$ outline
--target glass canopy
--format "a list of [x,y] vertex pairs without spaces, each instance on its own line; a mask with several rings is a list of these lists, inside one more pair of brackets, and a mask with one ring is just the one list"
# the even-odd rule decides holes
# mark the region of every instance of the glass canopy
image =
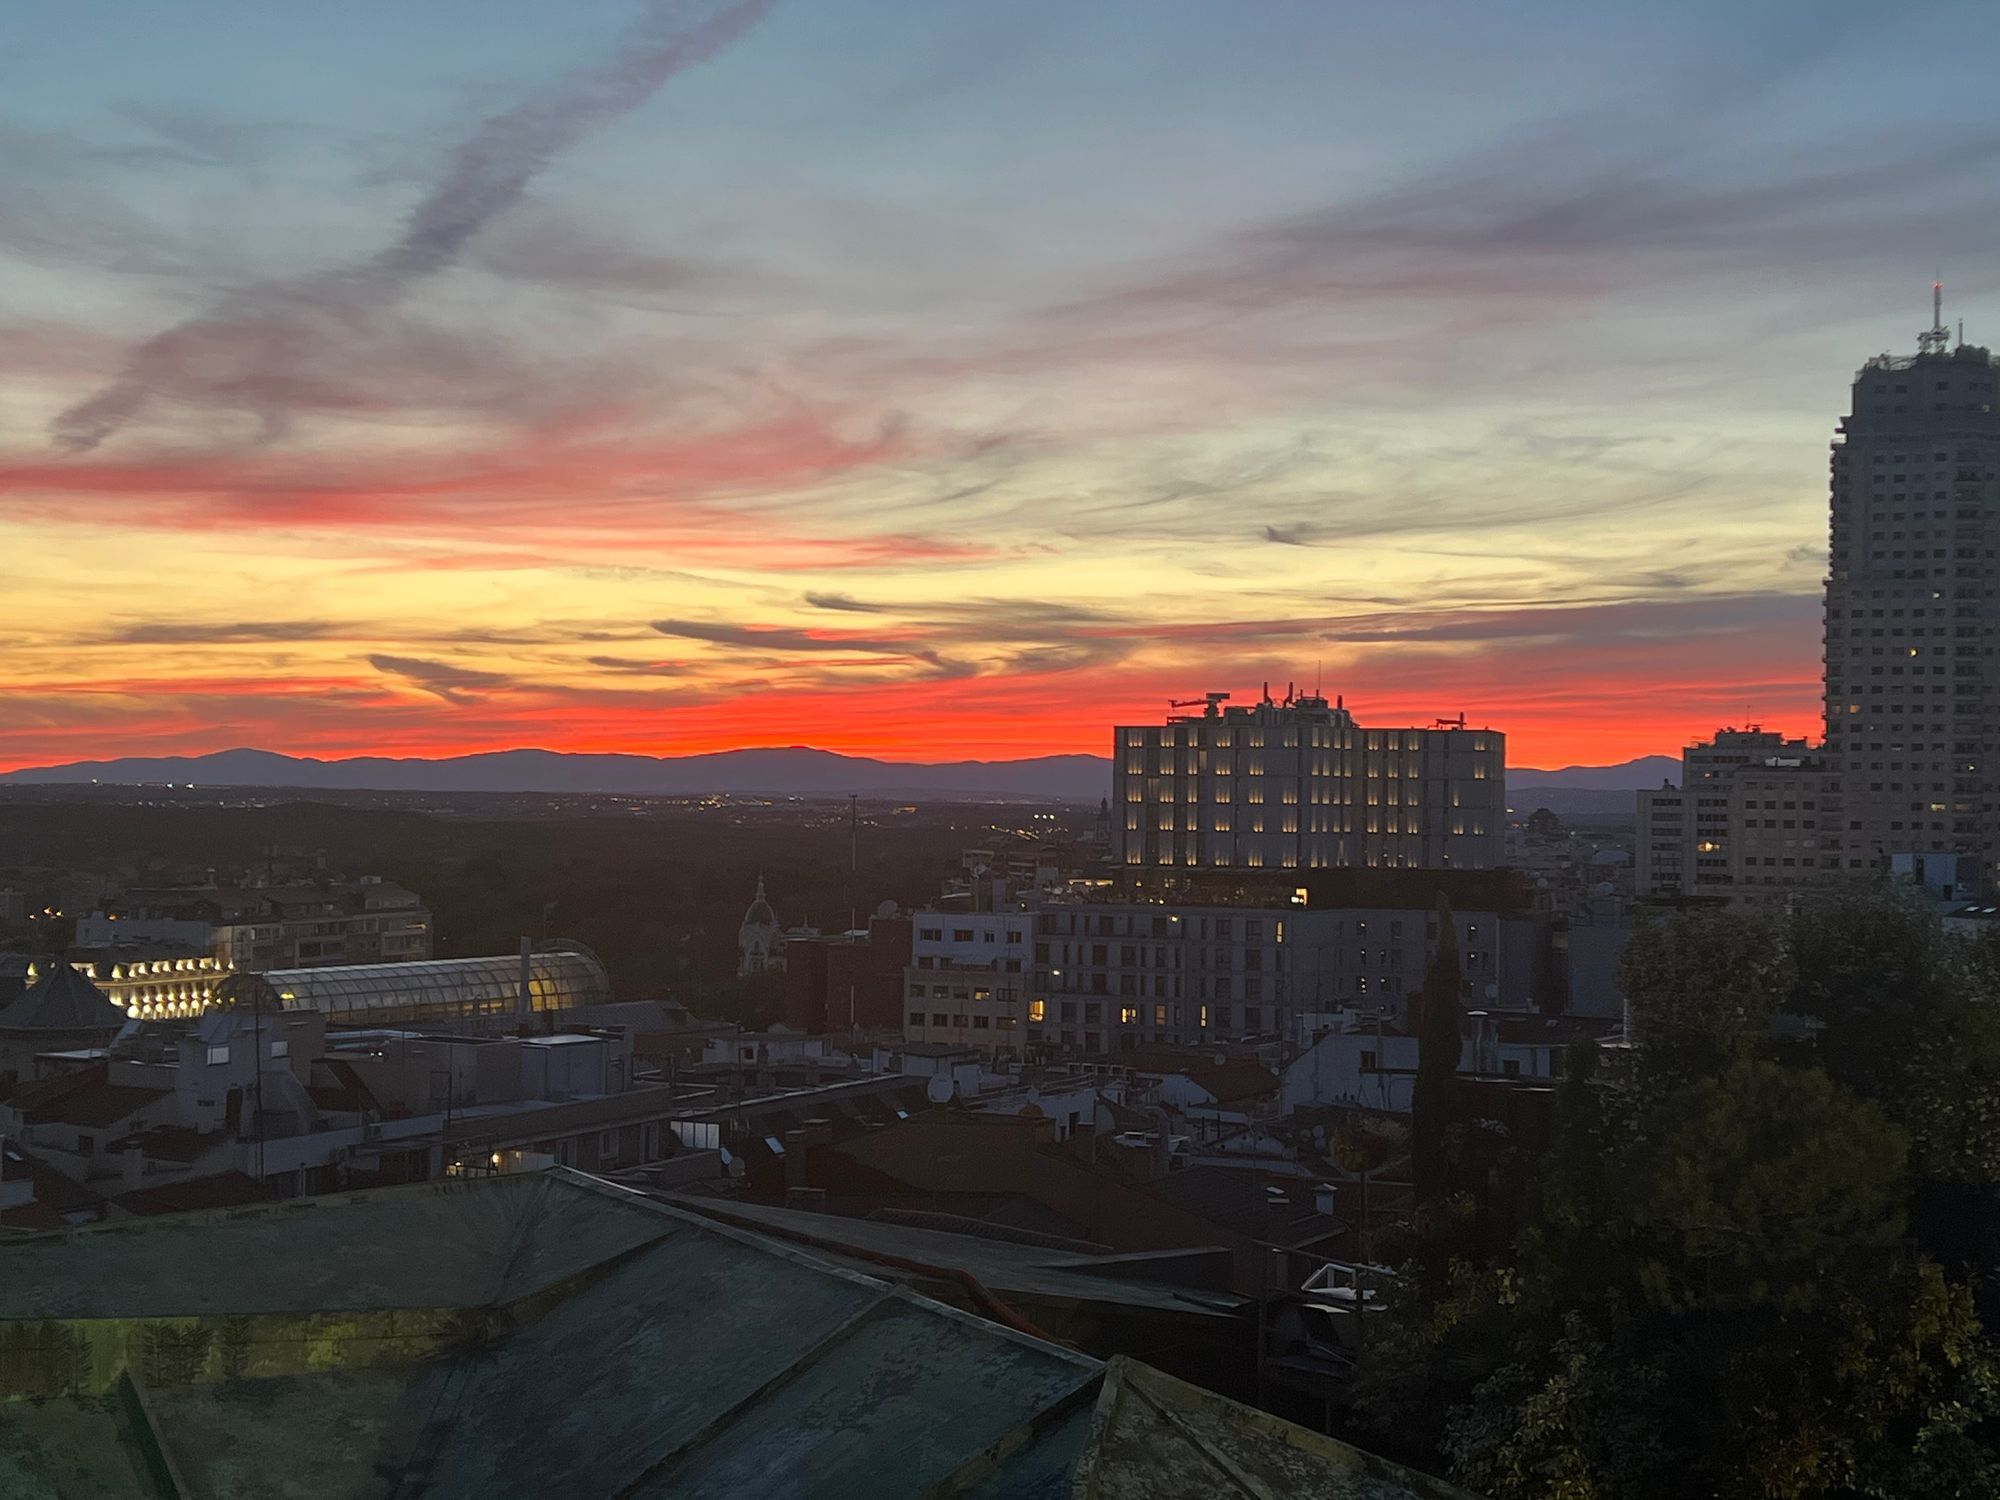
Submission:
[[[379,1023],[434,1020],[504,1013],[518,1009],[523,959],[520,955],[497,956],[267,971],[262,975],[286,1010],[318,1010],[333,1024]],[[551,951],[527,955],[529,1002],[532,1011],[565,1010],[609,1001],[609,980],[601,964],[587,952]]]

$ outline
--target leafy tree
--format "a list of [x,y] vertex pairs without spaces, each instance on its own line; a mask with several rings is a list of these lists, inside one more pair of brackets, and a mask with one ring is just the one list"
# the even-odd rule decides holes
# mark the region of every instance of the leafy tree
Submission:
[[1908,1129],[1913,1141],[1913,1226],[1919,1245],[1953,1269],[1971,1275],[1980,1285],[1983,1311],[2000,1317],[2000,1071],[2000,988],[1995,985],[2000,942],[1991,936],[1969,945],[1945,933],[1929,900],[1913,888],[1881,885],[1838,892],[1798,912],[1790,926],[1800,962],[1790,1007],[1820,1023],[1813,1052],[1831,1074]]
[[1411,1016],[1418,1038],[1418,1064],[1412,1092],[1412,1168],[1416,1197],[1430,1203],[1446,1192],[1449,1170],[1445,1138],[1452,1118],[1456,1078],[1463,1042],[1462,972],[1455,924],[1449,903],[1439,901],[1439,938]]
[[1988,922],[1979,936],[1965,946],[1966,975],[1972,998],[1989,1003],[2000,1003],[2000,924]]
[[1667,1085],[1716,1074],[1764,1031],[1793,986],[1793,971],[1782,933],[1764,920],[1719,910],[1681,912],[1646,926],[1636,933],[1620,958],[1619,981],[1628,1003],[1628,1028],[1638,1048],[1642,1071],[1647,1078]]
[[1764,1499],[1992,1493],[2000,1389],[1968,1295],[1904,1244],[1907,1137],[1820,1072],[1742,1057],[1719,1073],[1676,1088],[1621,1095],[1586,1083],[1566,1085],[1560,1136],[1510,1266],[1454,1265],[1446,1278],[1418,1276],[1373,1344],[1357,1397],[1361,1412],[1388,1433],[1412,1427],[1437,1443],[1457,1479],[1498,1499],[1649,1500],[1693,1494]]
[[1926,1031],[1961,1019],[1969,992],[1964,956],[1943,931],[1930,901],[1915,888],[1874,884],[1825,896],[1803,907],[1790,921],[1789,945],[1797,960],[1788,1008],[1820,1022],[1817,1050],[1821,1064],[1836,1081],[1881,1105],[1893,1118],[1905,1121],[1918,1051]]
[[1984,1003],[1960,1007],[1948,1020],[1936,1018],[1914,1038],[1907,1111],[1916,1149],[1914,1164],[1919,1176],[1943,1182],[1984,1183],[2000,1180],[2000,1009]]

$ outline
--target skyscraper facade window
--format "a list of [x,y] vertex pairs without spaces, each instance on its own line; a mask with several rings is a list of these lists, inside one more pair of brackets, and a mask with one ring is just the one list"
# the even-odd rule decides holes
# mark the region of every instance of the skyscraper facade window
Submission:
[[1825,586],[1825,747],[1841,782],[1841,857],[1849,870],[1871,868],[1896,852],[1946,850],[2000,856],[2000,586],[1995,547],[2000,547],[2000,368],[1986,349],[1951,342],[1934,302],[1934,322],[1913,356],[1871,358],[1853,381],[1851,408],[1831,448],[1830,563]]
[[1505,779],[1504,734],[1454,720],[1423,728],[1361,728],[1341,701],[1291,693],[1276,701],[1267,692],[1255,705],[1229,705],[1226,694],[1209,694],[1197,714],[1171,714],[1163,725],[1121,726],[1115,730],[1113,824],[1119,859],[1126,866],[1295,869],[1370,867],[1491,869],[1504,859]]

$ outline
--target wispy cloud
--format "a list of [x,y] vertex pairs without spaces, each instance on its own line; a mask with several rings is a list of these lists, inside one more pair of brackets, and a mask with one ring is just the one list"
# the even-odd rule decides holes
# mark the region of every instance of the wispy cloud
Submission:
[[101,643],[127,645],[183,645],[294,642],[324,639],[344,628],[335,622],[316,620],[291,620],[283,621],[147,621],[124,626],[95,639]]
[[486,690],[508,686],[510,679],[504,674],[462,667],[437,661],[384,654],[370,654],[366,660],[378,671],[406,682],[449,703],[462,704],[479,701],[479,694]]
[[242,291],[139,346],[117,381],[59,415],[52,430],[56,446],[76,453],[93,449],[138,417],[156,397],[252,412],[268,432],[280,429],[293,402],[313,394],[286,387],[297,345],[340,341],[353,325],[392,305],[408,287],[451,266],[474,237],[521,198],[529,183],[578,140],[643,103],[674,75],[720,51],[764,15],[773,0],[739,0],[715,9],[657,0],[630,33],[616,58],[561,78],[511,108],[486,118],[460,142],[396,239],[360,264]]
[[686,677],[698,670],[687,663],[671,661],[627,658],[603,655],[594,655],[588,658],[589,664],[602,670],[619,674],[676,678]]

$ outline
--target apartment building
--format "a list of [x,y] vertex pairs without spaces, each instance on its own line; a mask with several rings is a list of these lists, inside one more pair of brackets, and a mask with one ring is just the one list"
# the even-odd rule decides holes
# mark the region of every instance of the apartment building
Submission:
[[1230,705],[1228,693],[1208,693],[1198,714],[1170,713],[1164,724],[1118,726],[1113,742],[1113,861],[1128,867],[1276,869],[1369,868],[1493,869],[1504,864],[1505,735],[1453,719],[1428,728],[1364,729],[1340,701],[1291,691],[1276,701],[1266,692],[1254,705]]
[[971,911],[925,910],[913,914],[910,962],[905,972],[905,1038],[910,1041],[976,1048],[989,1056],[1019,1055],[1024,1045],[1033,915],[1026,911]]
[[176,946],[188,957],[207,956],[219,970],[241,972],[428,959],[433,951],[433,918],[418,896],[401,886],[374,876],[345,881],[248,887],[210,886],[130,889],[120,900],[76,919],[76,947],[101,952],[143,944]]
[[1654,900],[1709,899],[1748,909],[1777,909],[1793,891],[1831,879],[1839,869],[1841,781],[1822,752],[1804,740],[1754,726],[1718,729],[1712,738],[1685,747],[1681,786],[1639,792],[1635,891]]
[[[1421,986],[1441,929],[1434,905],[1313,906],[1307,897],[1280,906],[1192,905],[1112,901],[1053,907],[1034,914],[1034,953],[1025,1019],[1029,1049],[1104,1055],[1155,1044],[1194,1044],[1251,1037],[1291,1035],[1298,1015],[1370,1010],[1401,1018]],[[1466,1002],[1489,1009],[1526,1011],[1553,997],[1546,924],[1521,910],[1492,908],[1454,911]]]

